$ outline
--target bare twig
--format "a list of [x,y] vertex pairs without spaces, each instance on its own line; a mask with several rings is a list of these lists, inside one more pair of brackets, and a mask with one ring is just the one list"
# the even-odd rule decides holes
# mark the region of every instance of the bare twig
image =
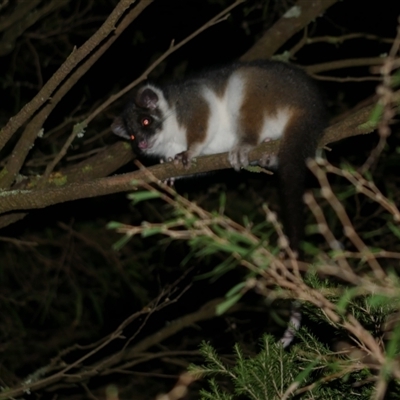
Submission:
[[173,389],[169,393],[160,395],[156,397],[156,400],[178,400],[183,398],[187,395],[189,386],[199,378],[189,372],[181,374],[178,381]]
[[390,135],[391,131],[389,126],[396,113],[395,109],[393,108],[393,104],[395,104],[395,99],[392,81],[392,74],[400,65],[400,57],[398,57],[400,42],[400,24],[397,29],[397,34],[388,57],[385,58],[384,64],[380,69],[382,77],[382,84],[376,88],[379,99],[377,106],[382,106],[382,116],[378,125],[378,130],[380,137],[378,144],[372,152],[360,170],[362,173],[370,169],[378,160],[386,144],[387,138]]
[[372,40],[384,43],[393,43],[393,38],[384,38],[379,36],[366,33],[355,33],[347,34],[339,36],[326,36],[312,37],[308,37],[307,33],[306,31],[303,37],[290,51],[291,58],[302,48],[306,45],[310,45],[318,43],[322,43],[331,44],[337,46],[348,40],[360,39],[365,40]]
[[[44,387],[48,387],[62,380],[68,382],[80,382],[104,370],[105,367],[121,361],[123,355],[126,360],[126,353],[118,353],[105,361],[97,363],[93,368],[82,368],[84,362],[104,348],[112,342],[118,339],[122,340],[126,339],[122,334],[125,328],[140,317],[144,316],[146,320],[150,315],[175,302],[182,295],[182,291],[173,298],[172,296],[178,281],[160,294],[150,305],[133,314],[124,321],[109,335],[96,343],[86,347],[88,351],[77,360],[65,366],[65,362],[61,359],[62,355],[56,358],[47,366],[40,369],[35,373],[30,376],[17,388],[10,389],[0,392],[0,399],[6,399],[20,396],[28,391],[32,392]],[[58,365],[57,371],[46,377],[41,377],[50,373],[55,369],[57,363],[61,365],[61,369]],[[82,371],[79,373],[69,374],[76,368]],[[139,330],[142,328],[146,321],[142,321]],[[74,346],[72,350],[78,348],[78,346]],[[138,331],[131,336],[135,337]],[[64,350],[63,354],[67,353]]]
[[[212,241],[223,248],[230,244],[230,233],[234,232],[246,238],[243,242],[248,243],[254,249],[251,254],[245,251],[246,259],[242,258],[238,252],[232,254],[242,265],[261,276],[268,285],[277,286],[285,290],[291,291],[296,299],[309,302],[319,308],[333,325],[341,326],[357,339],[365,352],[373,357],[380,366],[384,365],[385,357],[379,343],[373,337],[351,314],[343,314],[334,303],[326,298],[320,290],[314,289],[306,285],[295,267],[292,272],[284,263],[269,252],[265,246],[259,246],[259,239],[247,229],[223,216],[213,216],[175,193],[170,197],[160,193],[160,197],[179,210],[184,216],[180,219],[175,218],[171,223],[157,224],[145,224],[133,227],[125,226],[120,230],[130,236],[145,233],[147,229],[157,228],[158,232],[173,238],[182,239],[191,239],[195,237],[209,237]],[[336,269],[335,275],[344,279],[348,277],[356,286],[375,294],[381,292],[388,296],[398,296],[398,289],[390,290],[391,282],[387,278],[385,273],[362,242],[358,235],[352,231],[352,226],[343,209],[336,204],[337,200],[333,194],[328,193],[330,189],[321,172],[315,171],[315,167],[310,163],[312,169],[321,183],[325,196],[332,206],[345,228],[345,232],[356,247],[361,248],[364,253],[368,255],[367,261],[375,275],[373,277],[363,276],[358,277],[346,267],[344,271]],[[144,182],[140,183],[146,190],[157,191],[157,189]],[[214,227],[218,225],[226,231],[227,235],[221,235],[221,230]],[[396,369],[391,372],[396,377],[400,376],[400,371]],[[190,227],[185,225],[188,220],[197,222],[191,222]],[[325,272],[329,270],[324,267],[317,270]],[[157,181],[154,176],[151,180],[155,183]]]
[[19,247],[26,246],[36,246],[39,245],[35,242],[28,241],[7,237],[0,236],[0,241],[11,243]]
[[374,66],[381,65],[385,62],[385,58],[381,57],[371,57],[367,58],[361,58],[338,60],[317,64],[311,65],[304,68],[310,74],[315,74],[323,72],[341,69],[347,68],[358,67]]
[[327,200],[339,218],[343,226],[343,230],[346,237],[348,237],[355,247],[361,252],[365,254],[365,258],[374,274],[377,279],[383,279],[387,276],[377,261],[372,253],[359,236],[355,230],[348,215],[347,214],[342,204],[338,199],[333,192],[326,175],[323,170],[319,168],[315,160],[310,160],[308,164],[309,168],[314,174],[320,183],[322,196]]
[[323,75],[311,74],[311,76],[315,79],[325,81],[329,81],[342,83],[351,82],[357,82],[376,81],[380,81],[380,79],[381,78],[368,76],[364,77],[347,77],[343,78]]
[[[40,92],[29,103],[25,105],[17,115],[10,120],[0,132],[0,151],[19,127],[20,127],[42,106],[49,100],[56,90],[64,80],[83,59],[93,52],[93,50],[99,46],[115,29],[124,13],[136,0],[121,0],[104,23],[94,35],[83,45],[78,49],[73,49],[71,54],[60,68],[44,86]],[[151,3],[151,0],[148,0],[142,4],[147,5]]]
[[87,124],[95,118],[99,114],[102,112],[111,104],[133,88],[139,83],[147,78],[148,75],[163,61],[170,55],[204,31],[209,28],[225,20],[229,17],[229,13],[236,7],[244,2],[246,0],[237,0],[224,10],[212,18],[206,23],[176,45],[173,40],[170,47],[136,79],[119,92],[112,96],[111,96],[90,115],[85,119],[84,123]]

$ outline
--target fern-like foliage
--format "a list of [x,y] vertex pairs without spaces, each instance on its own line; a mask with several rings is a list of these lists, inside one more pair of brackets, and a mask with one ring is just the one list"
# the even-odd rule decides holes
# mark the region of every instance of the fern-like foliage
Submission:
[[[201,400],[234,400],[239,399],[262,400],[289,399],[335,399],[356,400],[373,398],[377,376],[360,364],[359,369],[355,366],[354,361],[334,352],[326,345],[320,342],[317,337],[305,328],[302,328],[298,335],[298,344],[285,351],[271,335],[264,335],[261,340],[261,348],[259,353],[254,356],[245,356],[240,346],[235,345],[234,350],[235,362],[224,360],[209,343],[202,343],[201,352],[205,360],[205,364],[200,366],[191,365],[190,369],[192,373],[201,374],[208,377],[207,388],[200,391]],[[396,383],[392,381],[389,398],[400,398],[400,389]]]
[[206,364],[201,366],[191,366],[192,372],[201,373],[208,376],[222,378],[225,382],[230,382],[233,394],[229,394],[223,389],[221,384],[217,384],[215,379],[211,378],[209,382],[209,390],[202,389],[201,394],[201,399],[205,400],[218,399],[233,399],[237,398],[254,399],[265,399],[265,400],[282,398],[292,383],[298,380],[308,381],[308,373],[304,374],[303,363],[297,361],[295,352],[288,352],[283,349],[281,345],[277,344],[275,338],[269,335],[264,335],[262,339],[262,347],[260,352],[254,357],[246,357],[241,349],[237,344],[234,348],[235,358],[235,365],[230,366],[220,358],[213,347],[206,343],[201,344],[201,352],[206,360]]

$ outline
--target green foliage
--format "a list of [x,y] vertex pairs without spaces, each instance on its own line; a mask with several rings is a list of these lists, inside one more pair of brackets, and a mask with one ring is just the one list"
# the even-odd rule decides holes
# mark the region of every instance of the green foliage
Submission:
[[[322,381],[323,376],[327,377],[339,370],[339,364],[346,364],[343,360],[333,358],[330,350],[322,344],[311,334],[306,329],[302,329],[298,336],[302,342],[289,351],[285,351],[280,344],[276,344],[276,338],[265,334],[261,341],[261,350],[256,356],[245,356],[242,349],[236,344],[234,348],[235,364],[228,363],[219,356],[213,347],[206,343],[201,345],[201,352],[206,361],[206,365],[198,366],[191,365],[190,370],[194,373],[209,377],[208,388],[201,391],[201,399],[241,399],[264,400],[280,399],[285,395],[291,398],[293,393],[298,387],[303,388],[309,385],[309,390],[303,390],[304,398],[334,398],[344,393],[334,383],[323,386],[318,384],[310,385],[318,378]],[[347,383],[344,382],[345,373],[336,378],[342,379],[341,386],[351,386],[353,379],[347,378]],[[358,370],[353,378],[358,379],[365,378],[371,374],[365,372],[359,373]],[[368,388],[363,389],[365,393],[371,393],[371,383]]]
[[374,108],[371,114],[369,121],[373,126],[376,126],[379,122],[381,120],[384,109],[384,105],[380,103],[377,103]]
[[119,240],[112,245],[113,250],[117,250],[117,251],[122,249],[130,240],[131,239],[130,236],[126,235],[127,236],[122,236]]
[[[281,346],[276,344],[273,337],[265,335],[262,340],[262,348],[259,354],[254,357],[248,357],[244,355],[240,347],[237,344],[234,348],[236,363],[234,366],[230,366],[220,358],[215,350],[208,343],[203,343],[201,347],[201,352],[206,360],[206,364],[200,367],[191,367],[192,371],[201,372],[205,375],[210,376],[220,375],[229,380],[233,387],[233,391],[236,396],[242,396],[249,399],[270,399],[279,398],[300,373],[300,364],[297,363],[292,353],[285,352]],[[202,399],[231,399],[236,398],[224,392],[216,383],[215,380],[210,380],[210,391],[204,390],[201,393]]]
[[162,195],[158,192],[154,191],[138,191],[140,192],[136,192],[130,193],[127,197],[131,200],[132,200],[133,205],[134,205],[140,202],[145,201],[152,199],[158,198]]
[[[228,292],[226,296],[226,300],[218,305],[216,309],[216,313],[217,315],[221,315],[224,313],[231,307],[235,304],[242,298],[242,294],[240,293],[230,294],[231,290],[230,292]],[[244,285],[241,283],[235,287]]]
[[[397,276],[395,272],[381,280],[370,276],[375,272],[369,269],[372,256],[377,263],[386,246],[378,244],[368,246],[368,252],[353,253],[346,249],[329,249],[322,253],[320,247],[306,243],[305,249],[312,262],[308,264],[308,273],[298,279],[293,274],[291,279],[301,288],[302,313],[307,321],[297,334],[297,343],[285,351],[274,336],[263,335],[261,350],[253,356],[243,344],[234,345],[234,362],[226,360],[209,344],[203,344],[201,351],[206,362],[204,366],[192,366],[192,371],[206,375],[209,379],[207,389],[202,388],[201,399],[257,399],[306,398],[329,399],[343,398],[350,399],[369,398],[375,389],[375,368],[370,368],[367,362],[374,362],[374,351],[365,351],[371,341],[381,342],[386,339],[386,361],[380,367],[381,379],[391,379],[393,370],[400,348],[400,329],[394,326],[389,336],[383,333],[384,326],[390,315],[400,308],[398,299],[399,287]],[[215,281],[239,265],[246,267],[239,282],[233,282],[216,310],[217,315],[223,314],[240,301],[245,293],[255,287],[268,296],[271,291],[276,298],[298,295],[289,279],[288,286],[282,285],[283,280],[292,274],[292,270],[285,267],[277,253],[283,250],[268,240],[275,228],[274,219],[267,214],[264,223],[252,224],[250,219],[245,219],[242,225],[223,215],[228,200],[226,196],[220,197],[219,212],[208,212],[190,204],[176,193],[170,193],[169,202],[175,207],[172,217],[159,224],[142,223],[126,233],[145,235],[149,231],[179,240],[186,239],[191,249],[184,262],[222,258],[212,270],[199,277]],[[343,279],[336,279],[321,273],[327,267],[341,268],[339,260],[345,260],[357,273],[346,281],[345,268],[343,268]],[[361,196],[352,185],[335,196],[341,203],[352,202],[356,196]],[[398,234],[398,228],[391,222],[386,229],[395,239]],[[343,353],[336,353],[332,349],[337,342],[345,342]],[[400,394],[397,386],[390,387],[390,395]],[[357,174],[350,166],[344,170],[356,178]],[[327,217],[338,223],[338,215],[332,214]],[[280,278],[274,281],[277,270]],[[149,200],[158,196],[148,195]]]
[[[236,399],[269,400],[286,398],[307,399],[340,399],[344,397],[351,400],[369,399],[374,391],[374,381],[372,373],[364,368],[355,368],[353,363],[334,353],[305,328],[301,328],[298,337],[299,343],[288,351],[284,350],[274,337],[267,335],[262,336],[260,352],[254,356],[246,356],[240,346],[234,345],[234,364],[223,359],[209,343],[202,343],[201,352],[206,362],[203,366],[191,365],[189,369],[194,374],[208,377],[207,388],[203,388],[200,393],[202,400],[219,399]],[[399,388],[395,384],[389,397],[400,395]]]
[[[334,324],[327,317],[323,310],[308,303],[303,303],[302,314],[315,324],[313,329],[303,326],[297,333],[296,344],[285,351],[274,336],[264,335],[261,341],[261,350],[255,355],[245,355],[245,351],[238,343],[234,347],[234,363],[230,358],[220,356],[210,344],[203,343],[200,350],[207,363],[200,366],[191,366],[190,370],[208,377],[207,388],[201,391],[201,399],[240,399],[265,400],[286,398],[307,399],[313,398],[318,399],[370,399],[375,389],[374,372],[351,358],[357,355],[348,357],[344,354],[333,352],[331,346],[342,337],[346,337],[347,333],[340,324]],[[338,310],[346,321],[346,315],[354,316],[375,337],[382,334],[381,330],[390,315],[400,308],[397,300],[380,294],[360,296],[356,289],[343,290],[337,285],[329,285],[329,280],[322,280],[314,274],[309,274],[307,281],[310,287],[317,287],[324,293],[333,292],[328,298],[338,306]],[[386,345],[387,360],[396,360],[400,352],[400,328],[398,323],[391,332],[390,339]],[[226,295],[227,299],[222,305],[223,311],[236,301],[245,285],[238,284]],[[397,398],[400,394],[400,389],[394,381],[387,398]],[[390,381],[391,363],[382,370],[383,378]],[[326,332],[329,332],[329,345],[320,339],[326,340]],[[352,348],[356,343],[349,340],[347,347]]]

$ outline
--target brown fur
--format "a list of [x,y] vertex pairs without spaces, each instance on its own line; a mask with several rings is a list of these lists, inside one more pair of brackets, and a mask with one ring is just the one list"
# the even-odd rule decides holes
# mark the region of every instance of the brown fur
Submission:
[[203,97],[200,92],[194,90],[191,93],[191,99],[189,103],[184,96],[179,97],[175,96],[168,99],[168,103],[171,108],[176,107],[178,124],[186,130],[186,134],[188,150],[192,150],[191,147],[195,147],[199,143],[205,142],[210,112],[209,106],[207,102]]
[[203,143],[205,140],[207,131],[210,112],[209,106],[203,98],[196,100],[196,104],[190,115],[186,115],[182,120],[182,124],[186,129],[186,134],[187,140],[188,150],[192,150],[193,146],[197,143]]
[[224,79],[223,81],[217,82],[213,89],[218,97],[221,98],[223,97],[226,91],[228,80],[229,79]]
[[251,73],[247,69],[240,72],[245,83],[244,88],[243,102],[240,110],[240,114],[238,122],[240,138],[239,142],[249,144],[255,146],[260,142],[260,135],[263,124],[264,117],[266,113],[270,114],[269,105],[265,100],[265,92],[258,89],[251,77]]

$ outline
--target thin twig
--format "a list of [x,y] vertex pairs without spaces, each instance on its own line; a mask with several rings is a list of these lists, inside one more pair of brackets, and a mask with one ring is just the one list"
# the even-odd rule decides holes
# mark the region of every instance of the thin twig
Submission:
[[72,132],[57,155],[52,162],[48,164],[43,175],[43,181],[46,180],[59,162],[65,155],[76,136],[82,133],[82,129],[87,126],[97,115],[101,113],[112,103],[143,80],[147,78],[148,74],[158,65],[171,54],[205,30],[214,25],[226,20],[229,16],[229,12],[234,8],[246,0],[237,0],[237,1],[220,13],[211,19],[205,24],[186,38],[177,44],[172,46],[152,64],[148,67],[142,75],[115,95],[111,96],[85,119],[82,123],[75,125]]
[[117,93],[111,96],[83,121],[87,126],[97,115],[101,113],[110,105],[141,82],[146,79],[149,74],[163,61],[169,56],[204,31],[213,26],[225,20],[229,17],[229,12],[236,7],[244,2],[246,0],[236,0],[234,3],[212,18],[197,30],[177,44],[172,41],[171,46],[136,79]]

